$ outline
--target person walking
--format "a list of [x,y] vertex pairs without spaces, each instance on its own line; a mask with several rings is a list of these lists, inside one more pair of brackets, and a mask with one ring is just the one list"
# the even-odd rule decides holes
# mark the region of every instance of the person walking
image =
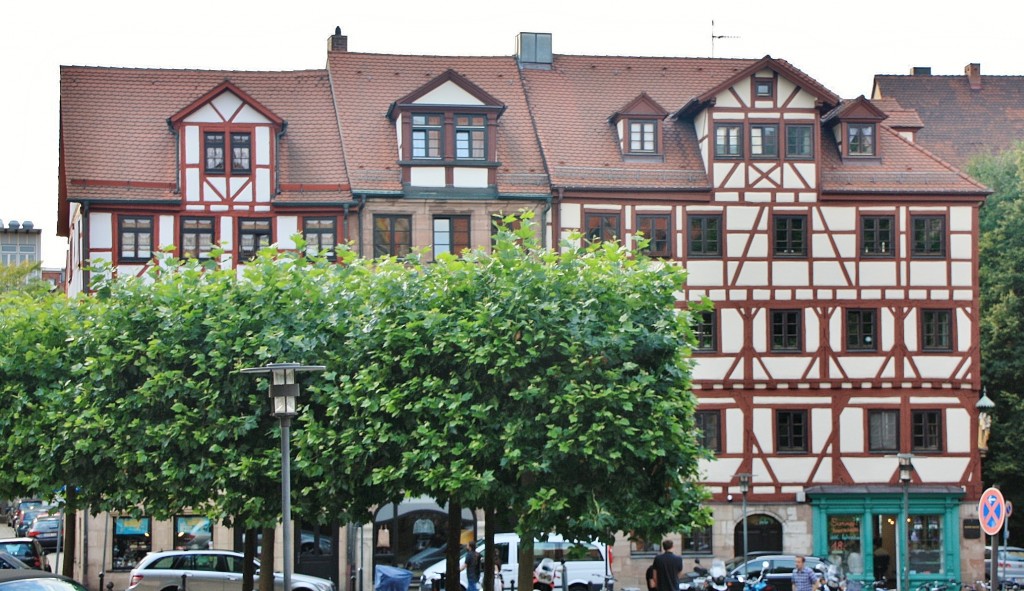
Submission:
[[476,550],[475,542],[471,541],[465,545],[466,551],[465,559],[459,571],[466,570],[467,580],[467,591],[478,591],[478,583],[480,579],[481,569],[481,556]]
[[656,574],[657,588],[658,591],[678,591],[679,575],[682,572],[683,564],[682,558],[672,552],[673,544],[672,540],[665,539],[662,543],[663,552],[655,557],[653,566]]
[[793,591],[812,591],[818,587],[818,578],[813,570],[806,565],[805,557],[798,555],[795,560],[796,567],[793,571],[792,580]]

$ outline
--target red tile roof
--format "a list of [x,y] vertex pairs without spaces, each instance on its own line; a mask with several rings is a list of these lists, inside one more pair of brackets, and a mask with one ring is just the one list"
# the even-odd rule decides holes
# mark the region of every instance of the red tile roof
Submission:
[[623,161],[615,128],[607,118],[643,92],[670,111],[675,111],[689,100],[733,76],[757,60],[748,60],[555,55],[551,70],[523,69],[522,75],[553,183],[556,187],[603,190],[638,187],[671,190],[708,190],[708,180],[697,147],[697,139],[692,125],[666,119],[663,138],[664,161],[638,160]]
[[[329,185],[346,189],[317,192],[317,198],[335,201],[351,199],[330,90],[327,70],[266,72],[132,69],[67,66],[61,68],[61,130],[65,153],[65,174],[68,199],[153,200],[180,200],[180,195],[172,191],[177,181],[174,137],[168,128],[167,119],[224,82],[229,81],[288,123],[287,130],[280,143],[280,179],[281,183]],[[76,181],[105,181],[87,187]],[[277,196],[280,200],[294,199],[289,193]]]
[[915,109],[925,126],[916,134],[916,141],[956,166],[964,166],[973,155],[986,153],[996,153],[1007,150],[1024,137],[1024,76],[981,76],[981,89],[972,90],[966,76],[900,75],[876,75],[874,79],[874,96],[894,99],[905,108]]
[[329,54],[328,67],[331,73],[338,114],[345,140],[345,157],[354,192],[402,192],[396,125],[386,117],[390,105],[451,69],[507,107],[497,126],[497,158],[502,163],[497,172],[497,188],[500,194],[550,194],[550,186],[519,77],[518,67],[513,57],[459,57],[370,54],[335,51]]

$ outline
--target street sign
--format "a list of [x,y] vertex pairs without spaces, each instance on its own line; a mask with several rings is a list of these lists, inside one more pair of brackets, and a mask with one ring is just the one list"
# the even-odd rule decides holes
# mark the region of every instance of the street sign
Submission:
[[1013,506],[1012,502],[1007,500],[1005,503],[1006,511],[1006,516],[1008,519],[1011,515],[1012,517],[1013,510]]
[[1002,527],[1007,514],[1007,506],[1001,493],[998,489],[990,488],[983,493],[979,502],[979,516],[981,523],[982,530],[988,535],[993,536],[999,532]]

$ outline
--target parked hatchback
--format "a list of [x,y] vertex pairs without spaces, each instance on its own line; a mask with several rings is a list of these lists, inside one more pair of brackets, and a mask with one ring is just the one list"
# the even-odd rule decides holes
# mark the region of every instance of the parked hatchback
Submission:
[[0,552],[7,552],[35,569],[49,571],[50,567],[46,559],[45,551],[37,539],[25,537],[15,538],[0,539]]
[[[237,552],[218,550],[150,552],[131,572],[127,591],[177,591],[184,575],[187,591],[239,591],[242,587],[244,555]],[[299,574],[292,574],[291,591],[335,591],[335,586],[330,580]],[[274,572],[275,587],[276,591],[283,591],[283,574]],[[254,561],[257,573],[259,569],[259,561]]]
[[[796,555],[769,554],[749,558],[745,564],[742,557],[735,558],[727,564],[728,580],[729,591],[743,591],[746,578],[758,578],[764,567],[764,562],[769,563],[765,572],[765,577],[769,585],[777,591],[792,591],[792,575],[795,568]],[[827,560],[812,556],[805,556],[805,564],[812,569],[817,569],[820,563],[826,567],[830,564]]]
[[60,533],[62,520],[60,516],[48,516],[40,515],[33,520],[26,533],[27,537],[37,538],[45,551],[56,551],[58,544],[58,538]]

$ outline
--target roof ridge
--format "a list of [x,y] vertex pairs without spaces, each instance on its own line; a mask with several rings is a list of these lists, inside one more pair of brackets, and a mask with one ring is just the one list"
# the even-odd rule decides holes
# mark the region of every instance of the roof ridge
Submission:
[[254,74],[293,74],[309,72],[316,72],[321,73],[326,72],[328,68],[307,68],[296,70],[256,70],[222,69],[178,68],[162,68],[131,66],[93,66],[83,65],[63,64],[59,66],[61,70],[68,69],[113,71],[132,72],[160,72],[165,73],[186,72],[209,73],[231,73]]

